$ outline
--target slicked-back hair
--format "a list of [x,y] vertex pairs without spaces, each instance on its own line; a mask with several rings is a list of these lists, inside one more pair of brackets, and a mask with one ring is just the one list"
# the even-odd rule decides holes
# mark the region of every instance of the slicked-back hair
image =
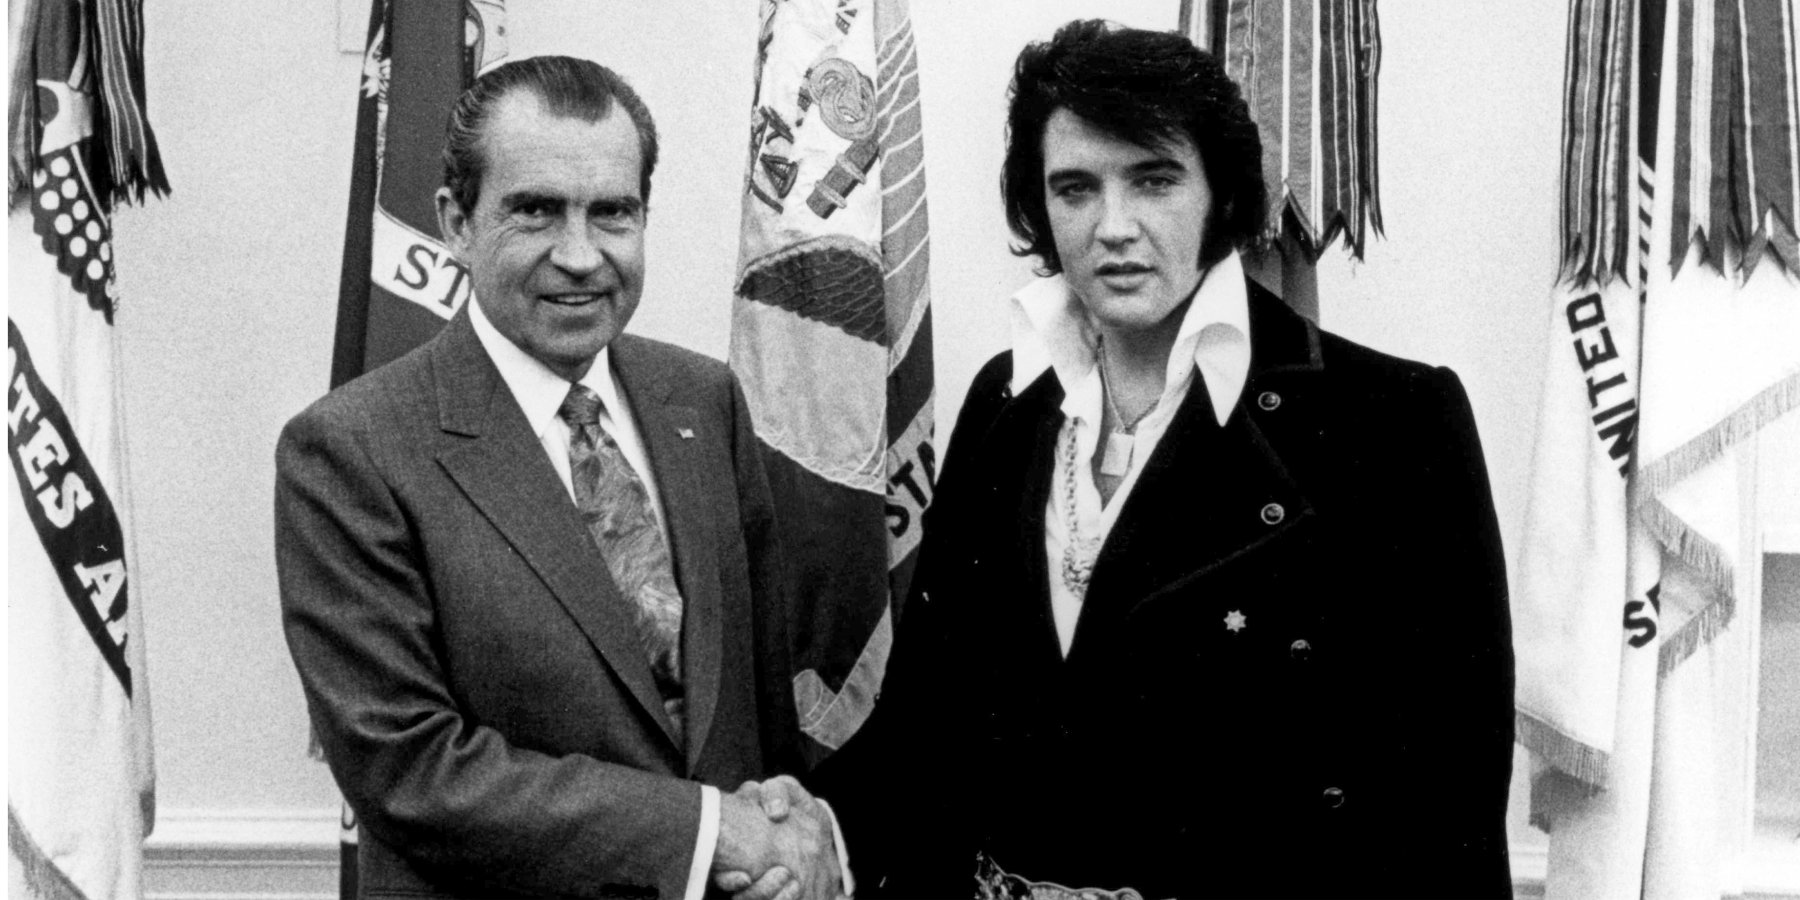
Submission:
[[1146,149],[1161,150],[1186,138],[1197,151],[1213,200],[1197,265],[1204,269],[1223,259],[1232,248],[1246,248],[1258,241],[1267,207],[1261,165],[1261,140],[1241,93],[1218,60],[1179,34],[1127,28],[1100,20],[1077,20],[1060,27],[1050,41],[1029,43],[1019,55],[1009,93],[1007,148],[1000,182],[1009,226],[1020,242],[1011,248],[1017,256],[1038,256],[1042,275],[1062,272],[1046,208],[1043,140],[1047,123],[1057,109],[1064,109],[1101,131]]
[[479,198],[481,184],[487,165],[482,141],[498,102],[516,92],[527,92],[538,98],[548,112],[558,117],[577,118],[590,123],[599,122],[618,104],[629,116],[638,135],[641,153],[640,198],[648,205],[652,175],[658,156],[658,140],[654,122],[643,101],[625,80],[611,69],[589,60],[563,56],[537,56],[505,63],[481,75],[458,99],[450,112],[443,155],[444,183],[462,210],[472,212]]

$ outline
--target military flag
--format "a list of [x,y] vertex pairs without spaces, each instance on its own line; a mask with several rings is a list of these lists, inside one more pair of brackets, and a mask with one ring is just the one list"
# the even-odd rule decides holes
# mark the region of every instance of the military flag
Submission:
[[[330,383],[334,388],[400,356],[432,338],[472,294],[465,268],[451,256],[438,233],[434,198],[441,181],[445,125],[454,102],[477,74],[505,61],[504,0],[465,0],[446,3],[429,0],[373,0],[359,96],[350,194]],[[340,895],[347,900],[357,896],[356,818],[346,804],[340,831]]]
[[[1790,0],[1598,0],[1571,0],[1564,149],[1562,285],[1553,297],[1551,354],[1515,596],[1515,645],[1519,653],[1518,735],[1535,754],[1531,820],[1550,833],[1546,897],[1612,898],[1721,896],[1741,888],[1731,864],[1748,844],[1748,784],[1733,771],[1732,743],[1748,741],[1748,725],[1730,692],[1733,671],[1746,671],[1755,598],[1740,597],[1744,519],[1755,519],[1738,471],[1757,431],[1800,405],[1800,280],[1781,244],[1793,226],[1767,191],[1731,187],[1746,172],[1763,172],[1762,187],[1793,176],[1794,42]],[[1744,125],[1751,106],[1761,122],[1790,123],[1786,150]],[[1747,227],[1741,211],[1759,204],[1759,227]]]
[[1361,259],[1369,229],[1381,234],[1377,156],[1377,92],[1381,47],[1375,0],[1182,0],[1179,28],[1201,47],[1218,56],[1241,89],[1262,137],[1264,178],[1270,202],[1264,233],[1269,239],[1286,238],[1313,262],[1340,234],[1352,255]]
[[115,317],[119,310],[111,227],[115,203],[169,190],[145,113],[140,8],[129,0],[42,0],[11,7],[9,42],[14,68],[9,118],[8,429],[14,479],[9,480],[9,697],[8,836],[13,868],[30,897],[75,900],[141,897],[142,842],[154,823],[153,773],[140,598],[133,590]]
[[796,705],[815,760],[841,745],[870,714],[885,671],[894,628],[906,597],[935,471],[926,199],[916,51],[905,0],[763,0],[761,15],[730,359],[743,384],[764,450],[795,595]]

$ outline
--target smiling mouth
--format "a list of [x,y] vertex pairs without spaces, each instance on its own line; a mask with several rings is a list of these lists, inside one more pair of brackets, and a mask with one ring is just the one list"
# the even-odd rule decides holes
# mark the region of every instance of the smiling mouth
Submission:
[[604,299],[609,294],[597,291],[595,292],[576,292],[553,294],[542,294],[538,297],[545,302],[561,306],[575,307],[588,305]]

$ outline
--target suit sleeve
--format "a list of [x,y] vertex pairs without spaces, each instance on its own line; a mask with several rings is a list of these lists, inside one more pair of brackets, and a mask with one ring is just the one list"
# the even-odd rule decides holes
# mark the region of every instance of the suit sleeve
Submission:
[[1441,616],[1418,616],[1416,644],[1427,657],[1421,676],[1440,686],[1422,712],[1413,749],[1421,770],[1421,808],[1415,837],[1417,886],[1431,896],[1508,897],[1512,892],[1504,821],[1512,768],[1514,667],[1504,556],[1486,468],[1473,412],[1459,378],[1446,367],[1432,372],[1423,429],[1429,443],[1418,500],[1433,518],[1420,557],[1430,582],[1424,586]]
[[685,889],[701,813],[700,785],[574,754],[554,756],[512,744],[496,730],[465,718],[446,685],[424,555],[403,505],[359,438],[363,425],[339,408],[336,416],[310,410],[289,424],[278,443],[275,509],[277,556],[285,632],[305,690],[314,727],[341,788],[366,829],[422,873],[496,895],[591,896],[650,893],[679,898]]

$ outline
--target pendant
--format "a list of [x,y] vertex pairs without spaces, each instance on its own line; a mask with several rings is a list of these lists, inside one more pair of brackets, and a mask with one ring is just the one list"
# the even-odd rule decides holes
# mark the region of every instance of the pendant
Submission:
[[1135,440],[1134,435],[1113,431],[1108,433],[1100,468],[1101,475],[1122,478],[1127,474],[1130,464]]

